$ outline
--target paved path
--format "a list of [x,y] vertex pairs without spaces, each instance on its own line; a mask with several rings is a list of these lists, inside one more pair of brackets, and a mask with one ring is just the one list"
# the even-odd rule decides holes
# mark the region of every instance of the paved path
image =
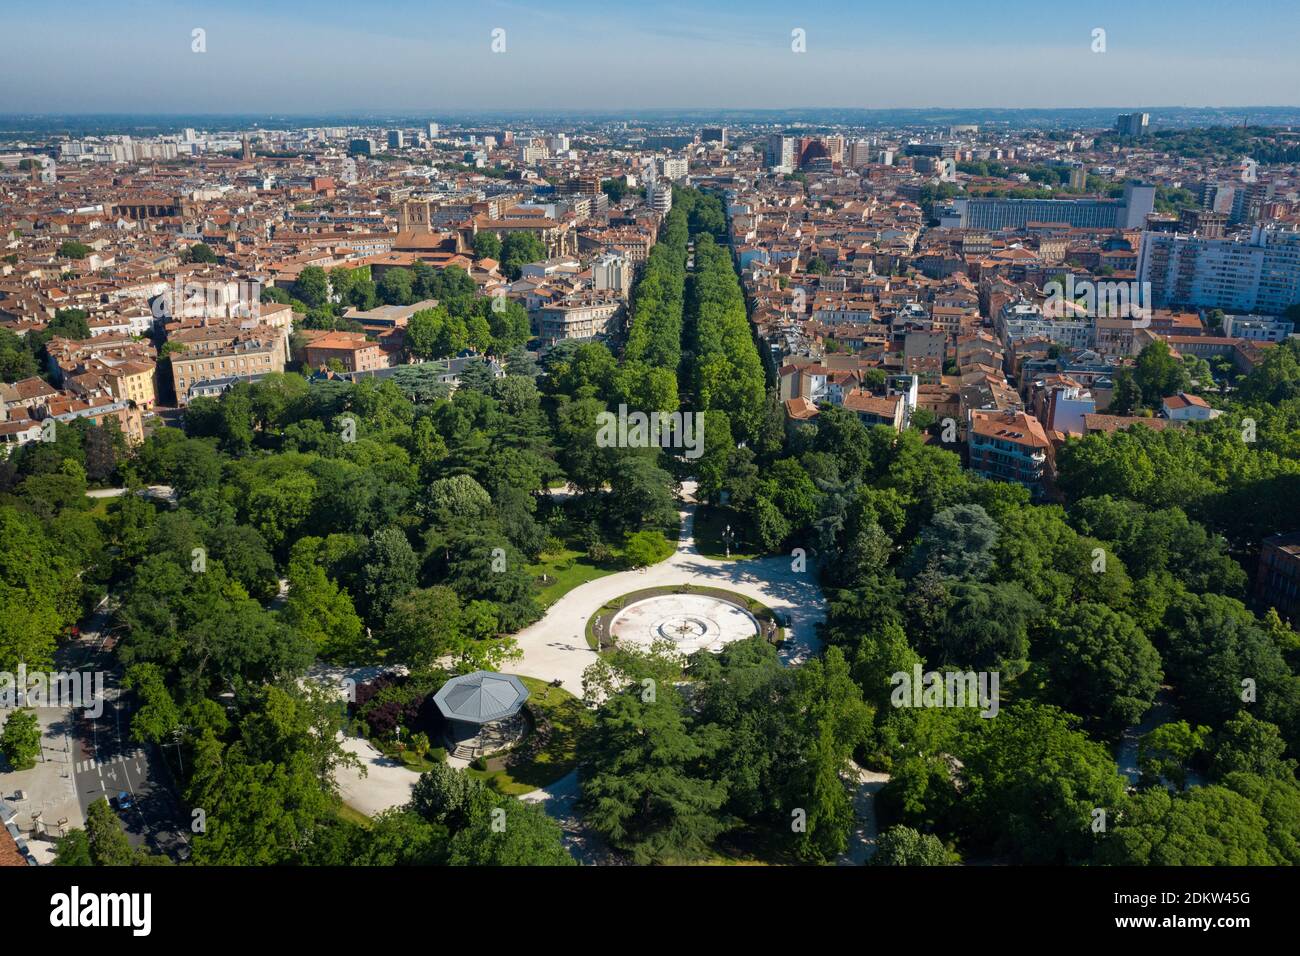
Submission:
[[521,801],[539,804],[547,814],[558,822],[563,832],[563,842],[574,858],[584,865],[613,865],[622,862],[603,843],[598,836],[582,824],[575,810],[575,805],[581,793],[578,771],[574,770],[548,787],[532,791],[519,797]]
[[515,635],[523,658],[511,663],[510,671],[548,681],[558,679],[569,692],[582,695],[582,671],[596,660],[596,653],[589,648],[585,635],[586,624],[594,612],[611,599],[635,590],[685,584],[722,588],[756,599],[774,610],[783,610],[790,622],[781,654],[784,663],[799,663],[819,650],[816,628],[825,616],[825,603],[811,566],[803,572],[792,571],[792,559],[780,556],[738,561],[721,561],[702,556],[695,545],[693,531],[695,517],[694,482],[683,484],[684,502],[681,509],[681,530],[676,550],[668,559],[645,569],[615,573],[578,586],[555,602],[542,619]]
[[[688,583],[735,591],[784,612],[790,621],[780,658],[788,664],[801,662],[820,649],[815,629],[825,616],[825,604],[813,570],[794,572],[791,559],[781,556],[743,561],[720,561],[701,556],[693,539],[695,511],[694,482],[684,484],[680,539],[673,556],[647,569],[614,573],[579,586],[556,601],[541,620],[515,635],[523,657],[508,664],[509,672],[551,681],[558,678],[569,692],[582,695],[582,673],[597,657],[587,644],[584,631],[591,615],[606,602],[629,591]],[[364,778],[353,769],[341,769],[336,775],[345,803],[369,815],[406,803],[418,776],[374,750],[367,741],[349,738],[344,746],[359,757],[368,771]],[[576,771],[548,787],[525,795],[521,799],[540,802],[565,830],[567,846],[584,862],[610,862],[609,857],[581,827],[572,810],[579,790]]]
[[838,865],[865,865],[875,853],[878,830],[874,804],[876,795],[890,779],[888,774],[867,770],[854,764],[857,778],[857,786],[854,796],[854,808],[857,824],[850,835],[848,848],[837,861]]
[[[178,501],[178,497],[173,487],[168,485],[152,485],[140,490],[141,495],[174,504]],[[86,491],[86,496],[95,499],[112,498],[119,497],[127,491],[126,487],[114,488],[92,489]]]
[[[1162,724],[1175,720],[1177,716],[1172,687],[1163,685],[1158,692],[1153,704],[1138,724],[1128,728],[1124,731],[1116,753],[1116,759],[1119,772],[1127,778],[1130,786],[1135,786],[1140,782],[1141,773],[1138,767],[1139,739]],[[1188,770],[1187,786],[1201,785],[1206,781],[1198,774]]]
[[365,739],[345,736],[341,741],[343,749],[358,756],[365,773],[351,767],[340,767],[335,770],[335,779],[339,786],[340,795],[346,804],[368,816],[373,816],[387,809],[404,805],[409,802],[419,775],[378,751]]

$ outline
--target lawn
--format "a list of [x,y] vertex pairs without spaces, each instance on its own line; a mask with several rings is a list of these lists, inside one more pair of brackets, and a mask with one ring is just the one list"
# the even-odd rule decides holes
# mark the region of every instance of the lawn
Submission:
[[532,717],[533,731],[510,752],[488,758],[488,770],[468,769],[468,774],[487,783],[500,793],[517,796],[551,784],[567,775],[577,766],[578,741],[594,725],[594,716],[581,700],[567,691],[531,677],[520,676],[530,693],[526,706]]
[[353,823],[368,830],[372,824],[371,818],[347,804],[339,802],[336,812],[336,814],[342,821]]
[[413,750],[405,748],[400,751],[392,740],[382,740],[372,736],[368,741],[373,747],[387,757],[400,763],[407,769],[418,774],[433,769],[435,765],[446,763],[446,750],[441,747],[433,746],[422,758]]
[[[585,552],[575,550],[567,545],[562,550],[555,552],[544,552],[537,561],[528,565],[528,570],[538,583],[537,599],[542,608],[547,608],[575,587],[620,570],[618,559],[614,558],[603,564],[596,564],[588,558]],[[547,578],[546,583],[541,582],[543,573]]]
[[[625,569],[623,547],[610,544],[608,560],[597,563],[590,558],[585,550],[578,550],[582,543],[575,535],[565,539],[560,550],[543,552],[536,561],[526,567],[533,576],[538,588],[536,596],[541,607],[545,610],[574,588],[593,580]],[[680,534],[680,520],[675,520],[661,530],[673,548]],[[664,558],[673,554],[671,548]],[[547,581],[541,581],[544,574]]]
[[[702,506],[696,509],[694,531],[696,545],[703,556],[717,560],[745,560],[759,557],[763,553],[756,542],[748,540],[746,523],[737,513],[727,507]],[[733,537],[730,557],[728,558],[723,540],[723,533],[728,525],[732,527]]]

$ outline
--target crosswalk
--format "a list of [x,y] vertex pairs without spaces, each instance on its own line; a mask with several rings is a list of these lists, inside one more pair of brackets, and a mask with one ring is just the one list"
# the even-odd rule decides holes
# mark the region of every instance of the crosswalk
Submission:
[[83,773],[103,767],[110,767],[116,764],[127,763],[138,760],[144,756],[144,751],[138,748],[131,753],[118,756],[108,761],[101,762],[94,758],[78,761],[75,765],[76,772]]

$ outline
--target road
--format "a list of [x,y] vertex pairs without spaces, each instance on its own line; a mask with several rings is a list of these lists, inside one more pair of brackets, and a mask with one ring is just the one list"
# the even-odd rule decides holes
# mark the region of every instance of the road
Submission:
[[[174,487],[167,485],[151,485],[139,492],[143,496],[164,501],[174,506],[178,500]],[[91,489],[86,492],[86,496],[93,499],[113,498],[122,496],[127,490],[123,487],[113,488]]]
[[134,803],[130,809],[118,813],[130,843],[179,859],[188,843],[188,819],[171,783],[171,775],[156,745],[135,743],[129,735],[133,699],[120,686],[120,676],[112,652],[114,641],[109,627],[111,611],[105,602],[84,622],[79,639],[60,650],[59,668],[99,671],[104,673],[104,699],[102,713],[94,719],[80,709],[74,712],[72,772],[77,799],[84,816],[91,803],[126,792]]

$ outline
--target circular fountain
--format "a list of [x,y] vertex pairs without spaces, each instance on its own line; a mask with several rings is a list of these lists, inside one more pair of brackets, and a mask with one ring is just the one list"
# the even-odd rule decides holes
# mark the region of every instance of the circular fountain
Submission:
[[729,643],[759,634],[759,623],[749,611],[731,602],[705,594],[659,594],[633,602],[621,610],[610,623],[610,634],[620,643],[647,649],[657,640],[671,641],[682,655],[705,649],[716,652]]

